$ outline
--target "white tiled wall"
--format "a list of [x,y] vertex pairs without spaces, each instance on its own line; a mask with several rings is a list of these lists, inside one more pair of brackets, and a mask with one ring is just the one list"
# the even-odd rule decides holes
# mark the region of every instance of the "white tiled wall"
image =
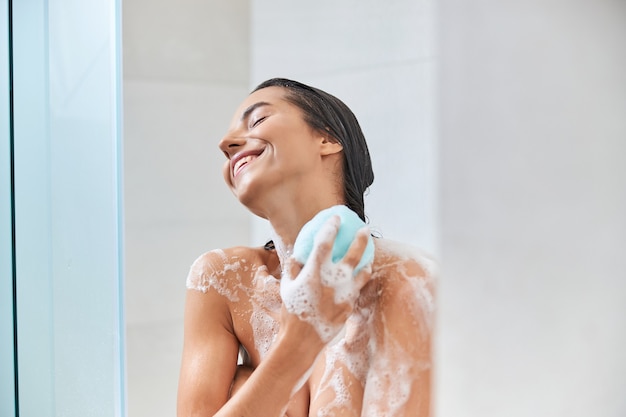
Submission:
[[198,255],[210,249],[245,243],[249,235],[249,215],[237,202],[223,183],[221,169],[224,158],[217,146],[240,99],[247,94],[249,59],[248,1],[221,2],[123,0],[124,87],[124,170],[125,250],[128,393],[129,417],[175,415],[176,393],[182,346],[182,322],[186,275],[190,265]]

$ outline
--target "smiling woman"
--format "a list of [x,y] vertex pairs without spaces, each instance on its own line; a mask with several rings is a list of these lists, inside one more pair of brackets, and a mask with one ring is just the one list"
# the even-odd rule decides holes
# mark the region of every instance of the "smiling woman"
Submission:
[[[367,229],[358,232],[344,257],[334,263],[329,257],[340,226],[339,217],[332,216],[318,232],[312,254],[303,266],[290,255],[300,229],[320,211],[338,205],[345,205],[365,221],[363,195],[374,179],[367,145],[354,114],[339,99],[323,91],[288,79],[271,79],[258,86],[238,108],[229,129],[219,145],[227,160],[222,167],[225,181],[239,201],[253,213],[268,220],[273,230],[273,242],[263,247],[239,247],[212,251],[200,256],[192,266],[187,281],[184,346],[178,397],[178,415],[261,415],[265,416],[348,415],[428,416],[430,412],[434,263],[418,250],[382,239],[375,239],[375,259],[352,278],[369,240]],[[328,284],[339,280],[347,290],[338,298],[335,286]],[[241,352],[242,363],[238,366],[237,353]]]
[[[260,246],[272,238],[267,221],[254,215],[231,194],[220,172],[226,156],[215,145],[228,131],[233,113],[254,86],[276,74],[309,82],[340,97],[357,115],[367,138],[377,179],[366,194],[367,212],[358,212],[359,189],[344,191],[346,202],[377,234],[421,247],[437,255],[436,191],[435,180],[436,163],[432,87],[433,56],[428,54],[426,42],[433,21],[423,8],[433,0],[399,0],[391,8],[387,3],[367,2],[355,9],[349,2],[295,3],[233,0],[228,2],[152,2],[145,0],[124,0],[124,159],[125,273],[129,415],[174,415],[178,375],[180,371],[185,286],[180,284],[196,256],[213,248],[225,248],[240,245]],[[270,149],[242,170],[236,180],[258,180],[255,166],[269,162]],[[272,117],[261,121],[255,112],[248,121],[261,129]],[[339,167],[348,175],[359,175],[356,168]],[[262,99],[258,99],[239,110],[235,117],[240,120],[246,108]],[[258,326],[258,344],[265,344],[262,327]],[[270,320],[260,312],[251,317],[255,321]],[[264,302],[271,304],[275,293],[273,289]],[[325,28],[312,38],[312,27]],[[269,279],[264,284],[268,290],[275,284]],[[303,165],[309,158],[291,162]],[[266,182],[286,179],[268,177]],[[296,106],[295,111],[309,114]],[[282,147],[275,156],[281,157]]]

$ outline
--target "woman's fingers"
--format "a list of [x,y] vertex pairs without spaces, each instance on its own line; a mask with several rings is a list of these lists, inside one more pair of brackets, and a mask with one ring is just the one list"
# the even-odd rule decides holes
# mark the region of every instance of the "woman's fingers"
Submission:
[[[287,263],[284,269],[283,276],[283,277],[287,276],[287,278],[292,280],[296,278],[299,274],[303,267],[303,265],[297,261],[292,257],[288,257],[286,263],[287,261]],[[284,273],[287,272],[286,274]]]
[[362,268],[359,272],[354,278],[355,285],[358,289],[359,291],[370,281],[371,277],[371,265],[366,265],[366,266]]
[[335,215],[330,217],[318,231],[314,239],[314,248],[311,255],[316,265],[320,265],[328,259],[329,259],[332,253],[334,242],[340,226],[340,217]]
[[359,263],[367,246],[369,238],[369,228],[363,227],[356,233],[355,237],[346,254],[343,258],[342,262],[347,265],[354,270]]
[[348,317],[353,311],[361,289],[369,282],[371,274],[371,264],[363,267],[355,277],[354,270],[359,264],[369,241],[369,230],[366,226],[357,232],[346,253],[340,262],[332,262],[331,256],[340,225],[340,217],[332,216],[321,226],[314,239],[314,247],[307,262],[303,265],[291,258],[285,268],[288,278],[281,281],[281,295],[284,307],[285,320],[297,328],[300,324],[307,323],[306,329],[314,329],[323,343],[329,343],[343,327]]

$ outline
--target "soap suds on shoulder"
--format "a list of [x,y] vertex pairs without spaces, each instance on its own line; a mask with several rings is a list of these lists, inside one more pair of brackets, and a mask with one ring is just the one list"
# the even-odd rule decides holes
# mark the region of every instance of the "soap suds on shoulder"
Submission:
[[426,274],[428,278],[437,279],[439,272],[438,262],[429,254],[425,251],[415,246],[391,240],[379,238],[375,240],[377,250],[376,254],[378,258],[385,257],[399,261],[413,260],[419,264]]
[[249,271],[247,260],[236,256],[228,256],[224,250],[220,249],[215,249],[200,256],[191,266],[186,281],[186,287],[206,293],[211,288],[215,289],[221,295],[233,302],[239,301],[238,290],[241,290],[241,279],[240,272],[245,272]]

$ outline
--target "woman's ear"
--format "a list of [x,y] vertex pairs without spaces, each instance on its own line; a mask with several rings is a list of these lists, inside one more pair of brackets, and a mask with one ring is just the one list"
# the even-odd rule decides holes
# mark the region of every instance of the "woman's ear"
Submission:
[[322,135],[320,145],[320,155],[325,156],[335,154],[340,152],[343,150],[343,146],[337,141],[331,138]]

